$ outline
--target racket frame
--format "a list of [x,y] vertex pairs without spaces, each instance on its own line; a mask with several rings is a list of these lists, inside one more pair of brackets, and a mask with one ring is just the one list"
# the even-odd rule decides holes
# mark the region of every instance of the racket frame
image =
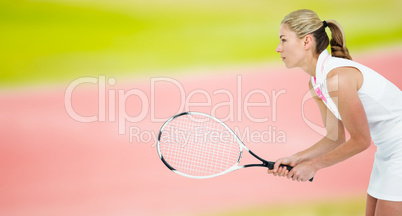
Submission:
[[[165,122],[162,126],[160,130],[158,135],[157,148],[158,154],[163,163],[172,171],[180,175],[191,178],[200,179],[210,178],[222,175],[242,168],[253,167],[266,167],[269,169],[273,169],[275,163],[271,161],[267,161],[261,158],[247,148],[244,143],[240,140],[233,130],[216,117],[204,113],[196,112],[183,112],[172,117]],[[237,142],[239,146],[239,156],[237,162],[231,167],[222,172],[216,174],[204,176],[197,176],[191,175],[181,172],[177,170],[168,163],[164,158],[161,152],[160,147],[160,140],[164,129],[167,124],[178,117],[185,115],[193,115],[191,114],[197,115],[201,115],[210,118],[219,123],[227,129],[233,135]],[[239,166],[240,161],[244,150],[248,152],[257,159],[263,163],[257,164],[251,164],[243,165]]]

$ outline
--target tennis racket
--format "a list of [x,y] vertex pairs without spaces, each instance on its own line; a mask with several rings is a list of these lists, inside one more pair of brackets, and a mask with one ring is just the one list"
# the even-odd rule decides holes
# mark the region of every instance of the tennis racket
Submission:
[[[275,162],[264,160],[249,150],[230,128],[218,119],[207,114],[195,112],[185,112],[174,116],[167,120],[162,126],[158,135],[157,148],[158,153],[163,163],[172,171],[180,175],[191,178],[202,179],[214,177],[225,174],[238,169],[250,167],[265,167],[273,170]],[[255,164],[239,165],[244,150],[263,163]],[[280,167],[285,167],[290,171],[293,167],[281,164]]]

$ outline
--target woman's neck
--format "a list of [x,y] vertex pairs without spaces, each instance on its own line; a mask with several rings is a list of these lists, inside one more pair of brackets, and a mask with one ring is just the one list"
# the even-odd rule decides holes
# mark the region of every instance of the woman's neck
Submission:
[[318,57],[320,56],[311,54],[306,56],[304,63],[301,67],[301,69],[311,76],[315,77],[316,75],[316,70],[318,59]]

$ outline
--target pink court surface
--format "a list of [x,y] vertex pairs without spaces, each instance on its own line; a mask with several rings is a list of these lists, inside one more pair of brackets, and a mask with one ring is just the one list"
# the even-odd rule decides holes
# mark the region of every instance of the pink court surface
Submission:
[[[205,73],[201,70],[195,73],[166,77],[136,79],[132,80],[106,77],[104,86],[102,77],[93,77],[97,83],[87,83],[94,80],[77,78],[77,82],[84,81],[67,94],[68,85],[30,90],[1,90],[0,95],[0,215],[193,215],[251,206],[260,206],[323,199],[340,199],[352,196],[364,199],[375,151],[374,145],[368,150],[346,161],[318,172],[313,182],[300,183],[268,175],[265,169],[251,168],[237,171],[213,179],[195,180],[176,175],[165,167],[159,159],[155,145],[157,134],[165,118],[185,110],[200,111],[214,114],[235,129],[248,147],[261,157],[271,160],[292,154],[307,147],[320,139],[322,131],[319,112],[313,100],[308,99],[308,76],[299,69],[288,70],[280,65],[272,66],[245,67]],[[355,60],[376,70],[402,89],[402,49],[395,49],[357,56]],[[245,162],[254,160],[245,156]]]

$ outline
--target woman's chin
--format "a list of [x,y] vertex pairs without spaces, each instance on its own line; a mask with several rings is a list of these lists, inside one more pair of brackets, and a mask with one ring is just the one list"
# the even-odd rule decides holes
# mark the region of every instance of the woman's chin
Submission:
[[294,68],[294,66],[289,64],[287,64],[285,63],[286,68],[290,69],[293,68]]

